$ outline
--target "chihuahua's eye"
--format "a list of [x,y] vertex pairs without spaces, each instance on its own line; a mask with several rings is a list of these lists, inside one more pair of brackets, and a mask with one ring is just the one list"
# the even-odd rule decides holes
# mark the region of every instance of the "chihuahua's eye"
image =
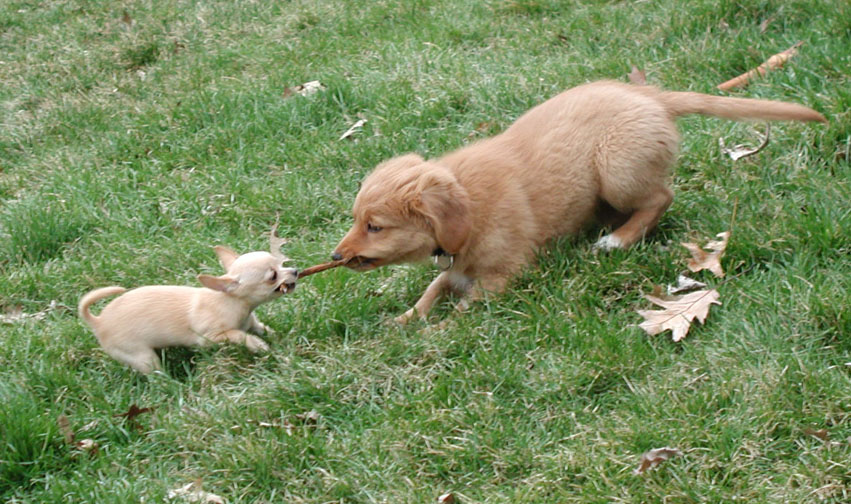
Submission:
[[273,270],[272,271],[268,281],[271,282],[275,282],[277,279],[277,271]]
[[376,226],[370,223],[368,223],[367,227],[367,231],[370,233],[376,233],[382,230],[383,228],[379,226]]

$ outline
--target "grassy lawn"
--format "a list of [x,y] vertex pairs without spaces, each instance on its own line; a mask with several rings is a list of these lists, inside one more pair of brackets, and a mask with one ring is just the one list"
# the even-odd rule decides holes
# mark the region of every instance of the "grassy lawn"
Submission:
[[[849,502],[851,493],[851,4],[844,0],[663,0],[644,2],[527,0],[380,0],[206,1],[4,0],[0,10],[0,314],[0,502],[164,502],[169,491],[195,481],[230,503],[423,503],[450,491],[460,503],[673,502]],[[509,290],[460,316],[444,301],[430,320],[452,319],[448,327],[396,326],[388,321],[412,305],[436,271],[428,265],[392,267],[360,275],[340,268],[304,279],[294,294],[259,309],[258,318],[275,329],[269,354],[257,356],[238,346],[165,350],[166,374],[141,376],[106,356],[76,314],[77,299],[88,290],[104,285],[197,284],[198,273],[220,273],[212,245],[225,244],[242,251],[268,248],[266,234],[279,215],[286,253],[301,267],[325,261],[350,224],[349,211],[360,181],[379,161],[411,150],[431,157],[504,129],[525,110],[571,86],[602,78],[625,80],[632,64],[645,69],[649,82],[669,89],[718,93],[715,86],[800,41],[805,42],[786,66],[732,95],[803,102],[828,116],[829,125],[774,123],[768,148],[737,163],[720,155],[718,143],[758,143],[753,125],[694,116],[681,119],[682,151],[674,173],[676,199],[655,233],[630,251],[592,254],[599,229],[552,244]],[[704,271],[693,276],[719,288],[722,303],[680,343],[667,333],[650,338],[636,326],[653,285],[672,283],[685,264],[683,241],[702,241],[732,229],[724,264],[729,276],[723,283]],[[632,474],[643,452],[666,445],[684,452],[643,475]],[[63,414],[76,438],[97,442],[97,451],[85,452],[66,442],[58,420]],[[288,89],[317,79],[325,88],[304,97]],[[368,121],[351,139],[338,139],[359,118]],[[133,405],[154,408],[133,418],[118,417]]]

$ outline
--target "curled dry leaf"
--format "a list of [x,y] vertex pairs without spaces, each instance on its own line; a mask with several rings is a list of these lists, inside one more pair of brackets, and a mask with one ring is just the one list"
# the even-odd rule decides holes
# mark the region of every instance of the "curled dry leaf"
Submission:
[[437,498],[437,502],[440,504],[454,504],[457,502],[453,493],[444,493]]
[[725,91],[735,88],[745,86],[754,78],[765,75],[767,71],[780,68],[793,56],[797,53],[797,49],[804,43],[800,41],[785,51],[779,53],[772,56],[758,67],[716,86],[718,89]]
[[43,320],[52,311],[56,310],[58,305],[56,301],[52,300],[46,309],[33,313],[26,313],[21,306],[14,306],[11,308],[6,310],[6,313],[0,315],[0,323],[10,324],[19,323],[29,319],[38,320]]
[[731,233],[727,231],[715,235],[720,240],[711,241],[704,247],[710,251],[708,252],[704,250],[696,244],[689,242],[680,244],[691,252],[692,257],[688,262],[688,268],[693,272],[697,272],[708,268],[716,277],[724,277],[724,272],[720,264],[720,260],[724,253]]
[[363,126],[367,121],[366,119],[360,119],[350,127],[347,131],[342,134],[338,140],[343,140],[347,138],[353,138],[354,134],[360,131]]
[[318,423],[322,416],[315,410],[310,410],[310,411],[303,413],[295,415],[295,418],[300,421],[307,425],[314,425]]
[[682,274],[680,274],[677,279],[677,285],[667,285],[667,293],[669,296],[674,295],[681,294],[695,290],[706,288],[706,284],[690,278]]
[[639,467],[632,472],[635,474],[641,474],[649,469],[657,466],[662,462],[676,456],[682,455],[682,453],[679,449],[667,447],[653,449],[642,454]]
[[100,447],[96,441],[87,438],[79,441],[74,444],[76,448],[91,455],[96,455]]
[[74,442],[75,434],[70,425],[70,421],[66,415],[62,414],[57,418],[57,422],[58,426],[64,437],[66,444],[72,445]]
[[728,148],[726,146],[723,137],[719,137],[719,145],[722,153],[727,155],[734,161],[757,153],[764,149],[769,144],[770,124],[767,123],[764,137],[759,145],[755,147],[751,147],[743,144],[738,144]]
[[302,96],[309,96],[325,89],[325,87],[318,79],[313,81],[310,81],[303,84],[291,87],[285,88],[283,94],[284,99],[294,94],[298,94]]
[[817,437],[819,439],[823,441],[828,441],[830,436],[828,429],[818,429],[818,430],[810,428],[806,428],[802,431],[805,435]]
[[690,328],[691,323],[695,318],[702,324],[705,320],[712,304],[720,305],[719,294],[715,289],[697,291],[680,296],[674,296],[664,299],[650,295],[644,295],[648,300],[666,309],[664,310],[636,310],[646,320],[638,326],[650,335],[655,335],[667,330],[672,330],[672,340],[677,342],[685,338]]

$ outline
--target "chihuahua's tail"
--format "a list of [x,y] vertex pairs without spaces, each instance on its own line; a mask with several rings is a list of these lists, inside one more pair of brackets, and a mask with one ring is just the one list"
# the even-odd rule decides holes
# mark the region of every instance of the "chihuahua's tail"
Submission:
[[78,312],[80,317],[93,329],[95,329],[99,318],[91,314],[90,309],[91,305],[104,298],[123,293],[127,289],[117,286],[112,286],[93,290],[83,296],[80,300],[78,306]]
[[692,114],[701,114],[735,120],[752,119],[777,120],[814,121],[825,123],[827,119],[820,113],[808,107],[793,103],[765,100],[717,96],[691,92],[663,92],[659,93],[656,97],[672,115],[677,116]]

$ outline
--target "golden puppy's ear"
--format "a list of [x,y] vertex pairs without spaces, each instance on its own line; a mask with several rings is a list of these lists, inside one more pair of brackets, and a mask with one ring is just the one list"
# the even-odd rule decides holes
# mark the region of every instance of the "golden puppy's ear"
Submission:
[[217,255],[222,266],[227,270],[239,255],[232,250],[224,246],[218,245],[214,247],[214,250]]
[[452,174],[443,169],[427,170],[422,174],[417,185],[417,196],[412,206],[413,210],[421,214],[427,220],[434,230],[436,239],[440,247],[448,254],[455,254],[460,251],[466,242],[472,227],[472,222],[470,212],[470,199],[465,189],[460,186]]

